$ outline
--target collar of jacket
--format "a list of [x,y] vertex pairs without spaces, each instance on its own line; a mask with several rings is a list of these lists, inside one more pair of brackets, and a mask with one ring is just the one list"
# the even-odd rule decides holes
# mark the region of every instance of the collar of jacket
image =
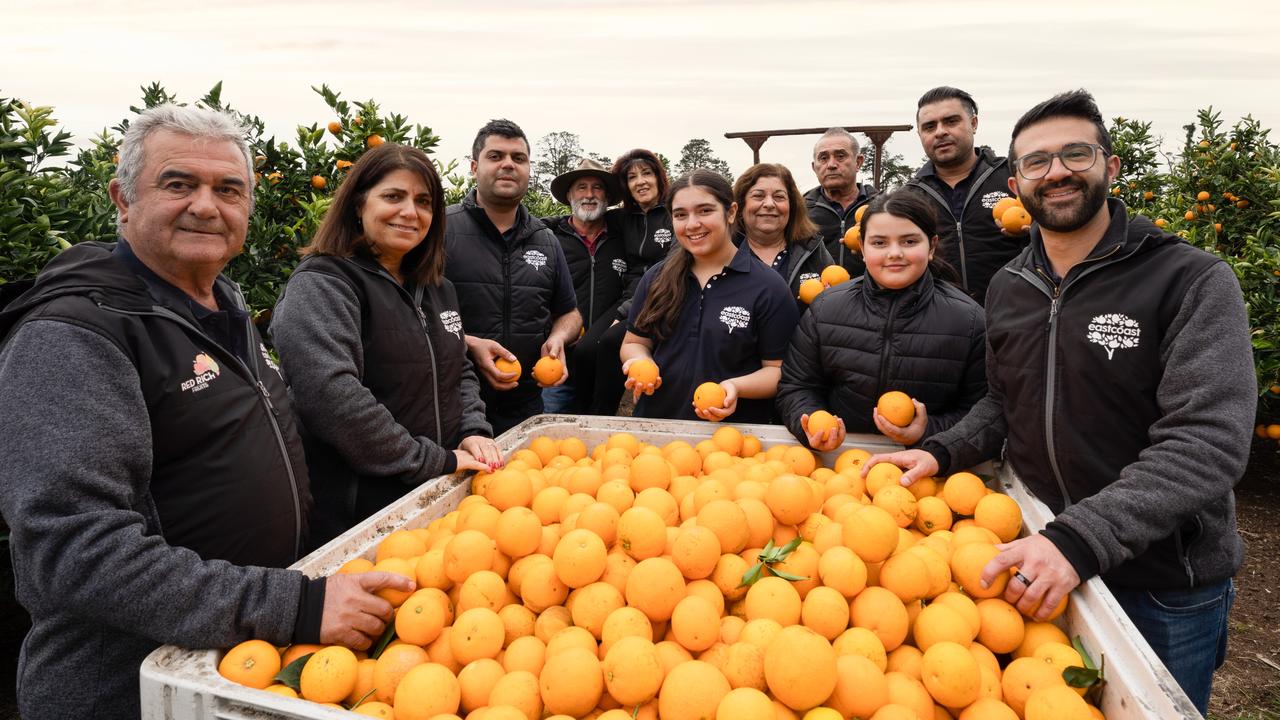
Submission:
[[[470,214],[480,226],[491,232],[496,240],[502,242],[503,234],[497,230],[496,226],[488,216],[484,208],[477,203],[477,192],[474,188],[466,194],[461,203],[462,208]],[[540,230],[546,229],[546,225],[540,221],[535,221],[522,204],[517,207],[516,219],[513,227],[515,231],[512,241],[519,243]]]
[[[1182,238],[1162,231],[1143,215],[1130,216],[1123,201],[1118,198],[1107,198],[1106,202],[1111,221],[1102,237],[1084,261],[1100,258],[1114,252],[1117,245],[1124,247],[1108,262],[1132,255],[1141,250],[1171,243],[1185,242]],[[1037,257],[1047,258],[1042,234],[1039,225],[1033,225],[1027,247],[1017,259],[1017,266],[1034,272]]]
[[[997,156],[994,150],[988,146],[982,146],[978,148],[978,166],[984,168],[993,165],[1001,165],[1007,162],[1006,158]],[[937,175],[932,160],[927,160],[915,174],[915,179],[920,179],[929,176]],[[970,174],[980,172],[980,168],[976,167]]]
[[[805,202],[806,208],[824,207],[838,213],[832,202],[826,195],[820,184],[803,195]],[[846,212],[869,201],[870,197],[875,193],[875,189],[869,184],[860,184],[859,193],[851,206],[842,209]]]
[[928,268],[911,286],[897,290],[884,288],[877,283],[867,270],[862,277],[863,293],[870,305],[881,311],[885,311],[894,302],[899,303],[896,313],[900,318],[912,314],[923,305],[923,301],[932,293],[935,283],[932,273]]

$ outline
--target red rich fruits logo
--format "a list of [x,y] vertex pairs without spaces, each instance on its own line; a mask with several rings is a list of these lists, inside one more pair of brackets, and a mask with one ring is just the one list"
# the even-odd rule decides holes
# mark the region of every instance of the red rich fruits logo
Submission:
[[212,373],[214,377],[220,375],[220,369],[215,360],[205,353],[200,353],[195,358],[193,365],[193,371],[198,377],[207,373]]

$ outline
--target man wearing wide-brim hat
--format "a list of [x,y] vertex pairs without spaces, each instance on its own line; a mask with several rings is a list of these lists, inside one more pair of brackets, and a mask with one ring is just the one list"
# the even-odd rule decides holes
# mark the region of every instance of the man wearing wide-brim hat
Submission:
[[561,244],[569,267],[584,325],[583,336],[568,355],[571,370],[569,384],[543,390],[545,412],[582,412],[594,384],[596,362],[619,362],[617,357],[595,358],[597,336],[610,325],[625,286],[624,277],[627,267],[621,237],[610,229],[606,220],[607,207],[621,201],[621,189],[615,176],[594,160],[583,158],[575,168],[556,177],[550,184],[551,193],[556,200],[570,207],[571,214],[543,219],[544,223],[553,231]]

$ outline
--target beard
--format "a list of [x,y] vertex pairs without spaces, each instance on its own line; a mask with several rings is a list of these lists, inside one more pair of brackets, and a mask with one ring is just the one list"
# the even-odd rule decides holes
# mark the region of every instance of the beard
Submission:
[[571,200],[571,210],[573,215],[580,221],[584,223],[589,223],[597,221],[605,214],[606,208],[603,202],[595,201],[595,207],[590,209],[585,206],[588,200]]
[[[1108,181],[1105,174],[1095,182],[1074,173],[1072,176],[1051,185],[1045,184],[1023,197],[1023,202],[1028,212],[1041,227],[1053,232],[1065,233],[1074,232],[1088,223],[1106,202]],[[1065,187],[1077,187],[1081,192],[1076,201],[1069,205],[1049,209],[1043,199],[1044,194]]]

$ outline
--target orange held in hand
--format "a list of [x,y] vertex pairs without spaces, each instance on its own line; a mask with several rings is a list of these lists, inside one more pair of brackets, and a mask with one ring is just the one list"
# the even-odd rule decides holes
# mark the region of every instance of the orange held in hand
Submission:
[[[847,230],[843,238],[843,243],[849,250],[860,253],[861,247],[860,226],[854,225]],[[860,207],[859,212],[862,212]]]
[[698,386],[695,390],[693,402],[697,409],[705,411],[710,408],[722,408],[726,398],[726,392],[720,384],[713,382],[705,382]]
[[843,267],[839,265],[829,265],[822,270],[821,275],[821,281],[825,286],[830,287],[847,281],[851,279],[849,272]]
[[1001,217],[1000,222],[1005,231],[1012,233],[1019,233],[1031,225],[1032,219],[1028,212],[1022,206],[1016,206],[1008,209]]
[[798,298],[806,304],[810,304],[818,295],[826,289],[821,280],[816,278],[805,280],[800,284]]
[[838,418],[825,410],[819,410],[809,415],[807,425],[808,431],[812,436],[830,430],[836,430],[838,427]]
[[911,423],[915,416],[914,404],[908,395],[899,391],[891,391],[882,395],[877,402],[877,409],[886,420],[898,427],[906,427]]
[[564,363],[559,359],[552,356],[543,356],[536,362],[532,372],[534,379],[541,385],[545,387],[553,385],[563,377],[564,373]]
[[659,369],[656,363],[652,359],[646,358],[639,358],[628,367],[627,375],[637,383],[646,385],[655,383],[659,376]]
[[993,218],[995,222],[1000,223],[1005,212],[1012,207],[1021,207],[1022,205],[1019,199],[1014,197],[1004,197],[995,204],[992,209]]
[[499,358],[494,361],[495,366],[500,372],[507,373],[515,373],[517,379],[520,377],[522,368],[519,360],[509,361],[503,358]]

